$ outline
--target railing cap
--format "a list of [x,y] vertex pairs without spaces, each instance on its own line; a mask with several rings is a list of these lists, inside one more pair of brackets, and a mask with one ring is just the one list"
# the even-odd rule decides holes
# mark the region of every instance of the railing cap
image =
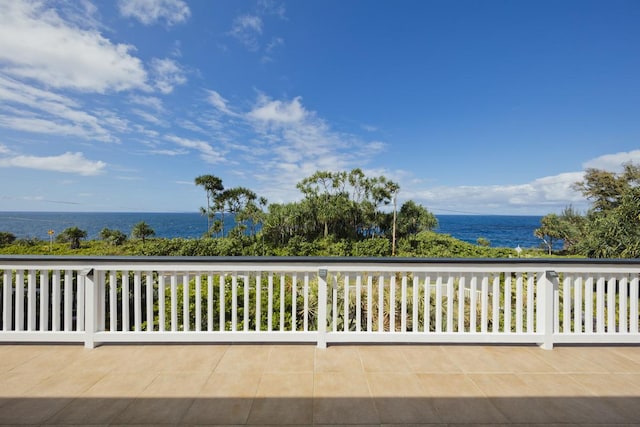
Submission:
[[640,266],[640,259],[598,259],[576,258],[419,258],[397,257],[330,257],[308,256],[289,256],[285,257],[269,256],[126,256],[59,256],[37,255],[0,255],[0,264],[40,262],[67,264],[106,263],[185,263],[248,264],[320,264],[325,265],[348,264],[421,264],[425,265],[442,264],[464,264],[487,265],[498,264],[521,265],[550,265],[565,266],[589,264],[594,265],[635,265]]

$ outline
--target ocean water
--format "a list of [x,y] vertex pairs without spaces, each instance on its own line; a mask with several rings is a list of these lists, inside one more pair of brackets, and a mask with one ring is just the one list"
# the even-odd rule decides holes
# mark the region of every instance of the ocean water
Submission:
[[[198,213],[92,213],[60,212],[0,212],[0,231],[8,231],[20,238],[37,238],[48,241],[48,230],[53,230],[57,234],[66,228],[76,226],[88,232],[88,239],[97,239],[102,228],[118,229],[128,235],[136,223],[144,221],[154,229],[156,237],[171,238],[179,237],[188,238],[200,238],[207,229],[207,219]],[[439,226],[437,231],[474,244],[479,237],[488,239],[493,247],[516,247],[531,248],[540,246],[540,240],[533,235],[533,231],[540,226],[540,216],[467,215],[437,215]],[[225,229],[231,228],[234,220],[227,215]]]

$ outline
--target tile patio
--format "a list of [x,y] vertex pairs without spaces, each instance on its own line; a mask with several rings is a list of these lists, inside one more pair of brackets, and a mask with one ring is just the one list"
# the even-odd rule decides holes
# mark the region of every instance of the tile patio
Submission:
[[307,425],[421,425],[442,426],[471,425],[640,425],[640,346],[600,347],[566,346],[547,351],[527,346],[390,345],[386,346],[331,346],[325,350],[316,349],[313,345],[105,345],[92,350],[76,345],[0,345],[0,425]]

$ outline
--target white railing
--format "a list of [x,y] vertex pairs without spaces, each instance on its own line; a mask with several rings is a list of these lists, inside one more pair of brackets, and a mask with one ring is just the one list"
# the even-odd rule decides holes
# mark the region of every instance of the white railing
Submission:
[[315,342],[320,348],[330,343],[394,342],[487,343],[536,343],[549,350],[556,343],[640,343],[638,306],[640,262],[625,260],[525,260],[302,258],[284,258],[64,257],[0,256],[0,341],[56,342],[60,341],[83,342],[88,348],[102,342],[269,342]]

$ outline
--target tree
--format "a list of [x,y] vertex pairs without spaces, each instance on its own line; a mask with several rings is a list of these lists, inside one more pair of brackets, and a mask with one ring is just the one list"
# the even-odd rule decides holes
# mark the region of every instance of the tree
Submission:
[[554,241],[562,238],[562,230],[561,232],[562,225],[559,216],[556,214],[548,214],[541,219],[541,227],[534,230],[534,235],[543,241],[549,255],[552,255]]
[[436,228],[438,224],[437,218],[430,212],[427,209],[411,200],[409,200],[401,206],[397,219],[398,237],[404,237],[424,231],[430,231]]
[[12,244],[16,239],[16,236],[9,232],[0,231],[0,246]]
[[132,237],[142,239],[144,245],[146,238],[155,235],[155,232],[146,222],[142,221],[134,225],[132,229]]
[[100,237],[112,245],[117,246],[122,245],[126,241],[127,237],[123,232],[119,230],[115,230],[107,228],[103,228],[100,233]]
[[604,170],[590,168],[585,171],[584,179],[574,184],[573,188],[581,192],[585,198],[592,201],[592,211],[605,212],[616,207],[620,202],[624,194],[630,189],[640,185],[640,165],[636,165],[632,163],[625,163],[623,166],[623,172],[619,174]]
[[217,209],[220,205],[218,201],[224,189],[224,187],[220,178],[213,175],[202,175],[195,178],[195,185],[204,187],[206,194],[206,199],[207,205],[205,210],[204,206],[200,209],[202,214],[207,216],[207,233],[211,233],[211,221],[214,217]]
[[62,242],[66,242],[70,243],[70,249],[76,249],[80,248],[80,240],[87,237],[87,232],[75,226],[64,229],[57,237],[56,240]]

